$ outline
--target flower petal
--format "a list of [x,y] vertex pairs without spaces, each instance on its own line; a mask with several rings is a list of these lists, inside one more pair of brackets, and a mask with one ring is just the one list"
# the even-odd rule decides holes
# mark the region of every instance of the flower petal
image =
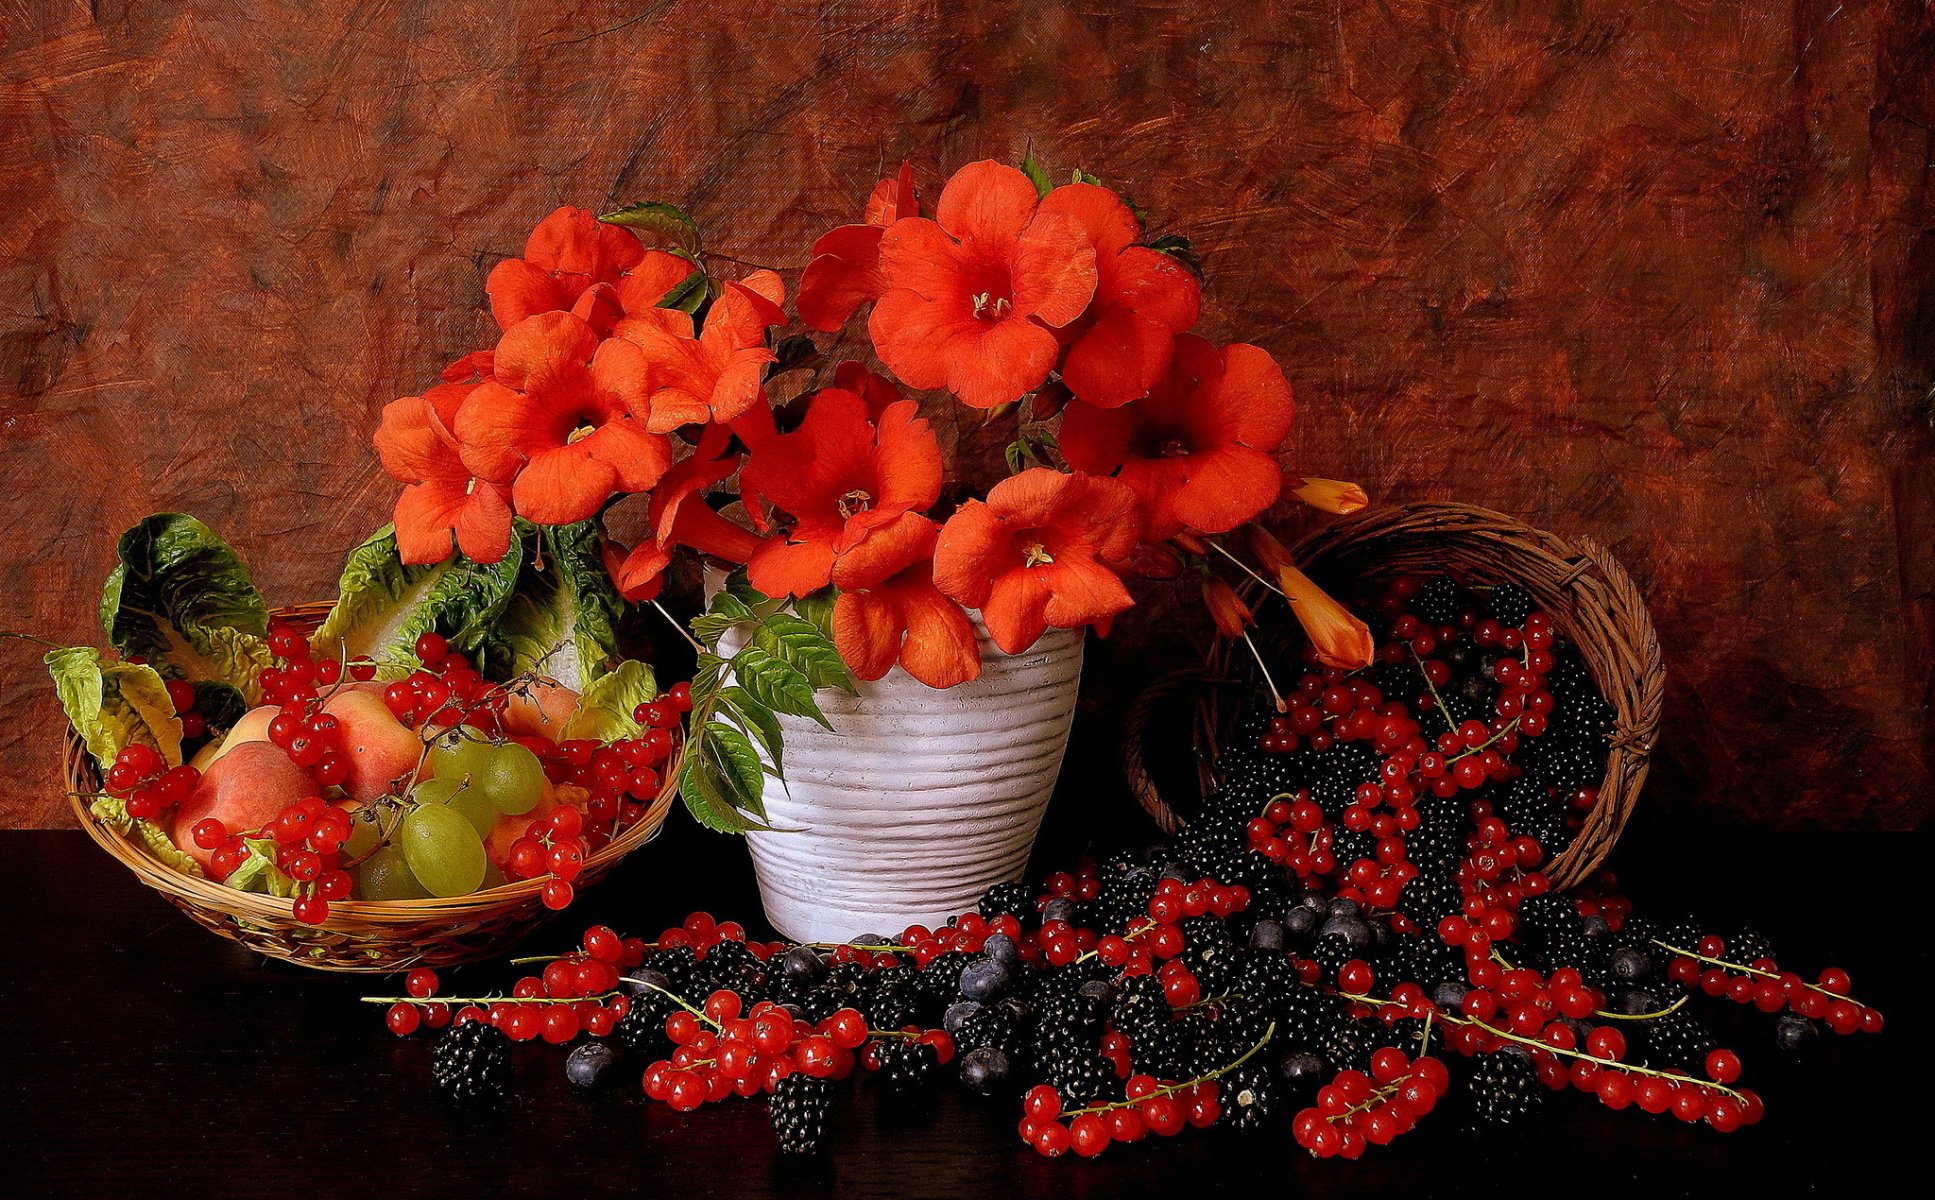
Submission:
[[982,618],[993,640],[1002,651],[1011,655],[1020,654],[1032,646],[1047,629],[1046,611],[1051,599],[1050,584],[1040,570],[1013,570],[994,581],[982,610]]
[[946,594],[969,607],[979,607],[987,601],[995,578],[1019,564],[1006,523],[995,509],[981,500],[968,500],[941,528],[934,554],[934,582]]
[[1018,311],[1030,315],[1052,327],[1064,326],[1081,316],[1095,294],[1098,279],[1095,252],[1080,226],[1071,219],[1055,213],[1038,216],[1021,235],[1015,246],[1013,273],[1014,302]]
[[1039,213],[1064,216],[1074,221],[1094,248],[1097,258],[1118,255],[1133,243],[1140,234],[1140,225],[1130,209],[1114,191],[1088,183],[1071,183],[1056,187],[1040,200]]
[[748,577],[754,587],[768,596],[804,596],[825,586],[830,580],[834,559],[833,547],[828,541],[790,542],[781,537],[763,541],[747,561]]
[[891,593],[878,594],[842,592],[835,600],[831,623],[835,647],[842,659],[859,679],[878,680],[891,669],[900,653],[905,627],[897,597]]
[[1062,365],[1063,379],[1078,399],[1103,408],[1117,407],[1147,395],[1167,371],[1175,332],[1166,325],[1125,306],[1113,305],[1100,311],[1069,348]]
[[981,670],[978,642],[964,610],[941,594],[925,571],[915,567],[912,580],[892,587],[906,625],[906,637],[900,648],[900,664],[913,677],[931,688],[944,689],[979,677]]
[[955,237],[999,246],[1011,245],[1034,214],[1040,197],[1033,182],[1017,168],[991,160],[984,160],[961,167],[947,182],[935,207],[935,219]]
[[[1016,317],[991,324],[975,323],[982,327],[964,336],[958,334],[937,349],[947,372],[946,386],[961,402],[975,408],[991,409],[1014,400],[1042,384],[1059,355],[1059,345],[1051,332],[1032,320]],[[900,374],[900,367],[889,359],[889,364]]]

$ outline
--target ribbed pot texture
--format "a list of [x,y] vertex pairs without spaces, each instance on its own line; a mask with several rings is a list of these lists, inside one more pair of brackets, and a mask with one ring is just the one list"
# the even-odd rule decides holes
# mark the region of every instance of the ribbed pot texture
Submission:
[[892,936],[914,922],[931,926],[972,908],[988,886],[1021,877],[1063,759],[1077,696],[1083,653],[1082,632],[1050,629],[1030,651],[1012,657],[999,652],[976,620],[983,667],[979,680],[936,691],[895,668],[878,681],[860,683],[857,696],[824,690],[817,697],[833,731],[804,718],[782,717],[786,784],[768,777],[763,793],[768,822],[784,832],[748,834],[767,918],[780,932],[793,940],[839,942],[867,932]]

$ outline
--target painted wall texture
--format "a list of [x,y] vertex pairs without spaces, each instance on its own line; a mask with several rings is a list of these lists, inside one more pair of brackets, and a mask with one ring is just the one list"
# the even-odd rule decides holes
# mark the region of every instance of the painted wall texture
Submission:
[[[85,641],[114,532],[157,508],[195,511],[238,543],[274,601],[325,597],[345,549],[384,517],[394,492],[367,447],[380,407],[486,339],[483,276],[553,206],[668,198],[696,212],[713,248],[746,262],[797,270],[812,235],[851,216],[882,168],[908,157],[930,194],[953,165],[1034,149],[1057,170],[1081,166],[1129,192],[1161,231],[1190,235],[1207,268],[1205,332],[1268,347],[1297,387],[1300,424],[1288,451],[1308,473],[1360,480],[1378,500],[1465,499],[1608,542],[1648,590],[1672,676],[1664,742],[1647,802],[1695,818],[1786,828],[1910,827],[1929,823],[1935,490],[1930,471],[1935,282],[1930,130],[1935,127],[1935,25],[1919,3],[1579,1],[1567,4],[1054,2],[472,3],[467,0],[191,0],[178,3],[0,1],[0,625]],[[61,824],[55,707],[31,649],[0,645],[0,824]],[[1180,597],[1155,595],[1096,658],[1090,707],[1102,722],[1152,670],[1197,653],[1174,636]]]

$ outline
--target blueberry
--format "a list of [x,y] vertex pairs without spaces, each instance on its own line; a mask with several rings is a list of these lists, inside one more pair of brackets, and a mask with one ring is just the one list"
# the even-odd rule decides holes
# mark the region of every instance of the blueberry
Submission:
[[962,1000],[949,1005],[944,1014],[942,1028],[951,1035],[957,1033],[962,1023],[981,1010],[982,1005],[974,1000]]
[[671,982],[665,974],[654,969],[638,968],[629,972],[625,977],[625,982],[637,992],[647,992],[654,988],[671,991]]
[[1285,917],[1281,926],[1287,934],[1301,941],[1307,942],[1317,929],[1319,922],[1319,914],[1308,907],[1293,908]]
[[792,947],[785,952],[781,960],[781,968],[787,978],[806,985],[812,985],[824,978],[828,970],[826,962],[814,949],[803,945]]
[[1609,936],[1611,931],[1608,923],[1603,916],[1593,915],[1582,919],[1580,928],[1583,934],[1589,938],[1597,939]]
[[1368,923],[1353,915],[1332,915],[1319,929],[1319,938],[1333,934],[1340,934],[1346,939],[1353,953],[1363,953],[1373,945],[1374,935]]
[[1041,915],[1043,923],[1059,920],[1073,924],[1076,916],[1075,902],[1065,897],[1057,897],[1047,902],[1043,907]]
[[1285,926],[1277,921],[1265,919],[1258,921],[1251,931],[1249,942],[1250,948],[1258,950],[1280,952],[1285,949]]
[[570,1083],[581,1088],[596,1088],[608,1078],[618,1063],[618,1055],[614,1048],[606,1042],[595,1040],[586,1042],[572,1050],[566,1059],[565,1072]]
[[1610,964],[1614,975],[1623,980],[1634,981],[1646,978],[1652,973],[1653,967],[1651,957],[1644,951],[1631,946],[1619,949],[1612,955]]
[[1632,989],[1625,993],[1618,1002],[1618,1010],[1623,1016],[1639,1016],[1658,1011],[1661,1006],[1655,996],[1642,989]]
[[876,933],[863,933],[851,939],[851,944],[858,946],[884,946],[893,944],[889,938]]
[[1077,994],[1092,1001],[1097,1001],[1105,1005],[1111,1001],[1115,993],[1115,987],[1107,980],[1091,980],[1081,984]]
[[1013,965],[1018,964],[1021,958],[1018,947],[1014,940],[1005,934],[990,934],[983,943],[983,953],[989,957]]
[[1433,991],[1431,997],[1433,1004],[1444,1010],[1457,1011],[1470,991],[1468,984],[1454,980],[1446,980],[1438,985]]
[[983,1095],[992,1095],[1002,1090],[1012,1076],[1012,1062],[1009,1055],[998,1047],[985,1046],[973,1049],[961,1056],[960,1077],[966,1087]]
[[960,981],[961,994],[971,1000],[986,1001],[997,999],[1011,989],[1014,981],[1013,968],[1005,962],[990,958],[982,958],[971,963],[961,970]]
[[1814,1021],[1789,1012],[1780,1018],[1775,1031],[1775,1040],[1780,1049],[1790,1052],[1801,1052],[1819,1037],[1819,1029]]
[[1307,1097],[1313,1094],[1325,1082],[1330,1073],[1323,1059],[1311,1051],[1294,1051],[1281,1059],[1277,1068],[1279,1077],[1290,1087],[1293,1096]]
[[1333,917],[1346,916],[1354,917],[1359,915],[1359,908],[1356,902],[1347,898],[1339,897],[1330,901],[1327,907],[1328,914]]
[[1185,883],[1193,882],[1187,870],[1179,864],[1171,863],[1163,867],[1160,875],[1161,879],[1171,879]]

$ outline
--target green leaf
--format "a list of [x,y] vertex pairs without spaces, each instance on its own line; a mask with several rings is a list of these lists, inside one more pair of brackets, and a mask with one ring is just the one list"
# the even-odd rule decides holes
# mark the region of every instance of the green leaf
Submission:
[[853,693],[855,685],[850,671],[831,640],[819,625],[786,612],[778,612],[768,616],[753,632],[751,644],[794,667],[816,688],[837,688]]
[[1101,186],[1102,182],[1100,178],[1089,173],[1078,167],[1071,173],[1071,182]]
[[558,740],[589,739],[603,742],[638,736],[644,731],[632,714],[636,708],[657,698],[655,675],[650,665],[638,660],[625,660],[614,670],[593,681],[580,696],[578,707],[562,728]]
[[272,838],[245,839],[244,844],[249,852],[248,857],[223,881],[226,885],[242,891],[260,893],[285,898],[294,895],[296,888],[295,882],[275,866],[276,844]]
[[763,822],[765,818],[762,792],[765,774],[758,750],[743,732],[726,724],[715,721],[707,723],[702,744],[704,751],[712,757],[728,790],[726,794],[735,807],[750,813]]
[[755,701],[774,711],[813,719],[828,729],[832,728],[814,699],[814,687],[805,674],[789,663],[756,646],[747,646],[738,652],[731,661],[732,670],[739,683]]
[[697,656],[695,673],[691,685],[696,707],[701,697],[708,696],[719,688],[730,663],[714,653],[703,653]]
[[723,590],[715,595],[708,610],[691,621],[691,629],[705,646],[714,647],[725,632],[737,625],[757,618],[751,608],[739,597]]
[[214,681],[197,681],[192,686],[194,690],[193,710],[204,719],[211,734],[228,731],[248,710],[248,705],[240,690],[228,684]]
[[590,520],[564,526],[537,526],[518,520],[519,546],[531,546],[535,552],[523,553],[515,587],[488,633],[477,660],[487,677],[503,682],[534,670],[580,693],[620,658],[617,629],[626,607],[603,564],[603,538]]
[[772,768],[772,772],[783,779],[783,732],[775,715],[770,708],[760,704],[741,687],[729,686],[719,690],[718,699],[720,709],[758,742]]
[[779,340],[774,350],[776,360],[766,368],[765,378],[769,379],[783,372],[812,366],[819,361],[820,355],[817,345],[812,338],[802,335],[792,335]]
[[170,766],[181,764],[182,727],[167,693],[165,681],[152,666],[104,659],[101,652],[89,646],[50,651],[44,658],[66,716],[103,770],[107,769],[125,746],[138,743],[155,748]]
[[342,575],[338,600],[312,639],[319,656],[374,660],[384,678],[401,678],[414,664],[414,643],[421,633],[435,631],[445,636],[452,648],[469,653],[485,643],[511,599],[522,565],[521,542],[497,564],[476,563],[458,554],[432,565],[404,564],[398,555],[393,527],[386,526],[350,552]]
[[1042,164],[1036,159],[1030,142],[1019,168],[1035,186],[1039,196],[1045,197],[1054,186]]
[[728,800],[725,781],[710,756],[696,750],[688,755],[680,783],[680,795],[688,810],[701,825],[717,831],[732,834],[742,834],[750,830],[769,828],[763,824],[748,819]]
[[1169,235],[1156,239],[1148,244],[1148,248],[1173,257],[1184,263],[1194,273],[1199,276],[1203,273],[1199,256],[1194,252],[1190,241],[1187,237]]
[[694,270],[678,283],[660,300],[658,307],[679,310],[690,315],[695,314],[704,304],[709,294],[709,278],[703,270]]
[[143,658],[165,678],[223,681],[241,689],[252,704],[260,695],[258,677],[273,661],[266,643],[267,609],[242,561],[228,544],[196,518],[176,512],[150,516],[125,532],[117,543],[118,562],[104,588],[99,615],[110,643],[125,657]]
[[630,205],[600,217],[599,221],[647,232],[686,251],[695,258],[702,250],[700,234],[696,222],[680,208],[666,202],[649,201]]
[[831,629],[832,614],[836,600],[835,590],[829,587],[795,601],[792,607],[798,617],[813,624],[830,640],[832,636]]

